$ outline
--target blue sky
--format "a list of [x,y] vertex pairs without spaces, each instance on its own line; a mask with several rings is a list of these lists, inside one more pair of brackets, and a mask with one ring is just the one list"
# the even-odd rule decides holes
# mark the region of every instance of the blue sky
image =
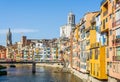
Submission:
[[13,32],[12,36],[13,43],[19,41],[20,41],[22,35],[24,35],[31,39],[42,39],[44,38],[49,39],[54,38],[58,38],[60,33],[59,32],[60,26],[66,24],[67,22],[67,16],[70,11],[72,11],[76,16],[76,23],[78,23],[81,17],[87,12],[96,11],[100,10],[100,4],[101,0],[0,0],[0,45],[5,45],[6,43],[6,33],[9,27],[12,31]]

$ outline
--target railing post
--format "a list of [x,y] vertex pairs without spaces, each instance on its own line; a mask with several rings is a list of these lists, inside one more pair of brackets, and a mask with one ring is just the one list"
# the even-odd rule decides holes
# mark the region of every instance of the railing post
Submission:
[[32,73],[36,73],[36,63],[34,61],[32,64]]

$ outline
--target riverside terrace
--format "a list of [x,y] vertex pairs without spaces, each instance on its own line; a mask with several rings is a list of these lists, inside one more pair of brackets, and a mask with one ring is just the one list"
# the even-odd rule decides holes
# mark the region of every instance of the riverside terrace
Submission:
[[8,61],[10,62],[6,61],[0,61],[0,64],[32,64],[32,73],[35,73],[36,71],[36,63],[42,63],[53,64],[57,63],[58,64],[62,64],[62,62],[61,61],[49,62],[42,62],[30,61],[22,61],[18,62],[14,61]]

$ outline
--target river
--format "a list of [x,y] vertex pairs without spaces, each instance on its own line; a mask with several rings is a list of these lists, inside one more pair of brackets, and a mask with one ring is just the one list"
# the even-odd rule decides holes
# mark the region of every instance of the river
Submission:
[[36,66],[36,73],[34,74],[32,74],[32,67],[29,65],[17,65],[16,68],[10,68],[8,65],[7,68],[8,74],[5,76],[0,76],[0,82],[82,82],[82,80],[72,74],[68,73],[63,73],[59,72],[55,73],[54,70],[56,70],[56,68],[41,66]]

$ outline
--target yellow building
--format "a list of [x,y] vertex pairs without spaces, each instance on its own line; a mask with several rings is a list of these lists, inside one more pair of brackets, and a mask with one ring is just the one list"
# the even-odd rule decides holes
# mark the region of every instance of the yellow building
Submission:
[[85,47],[86,61],[86,69],[88,73],[90,70],[89,58],[90,52],[90,45],[94,43],[95,42],[96,42],[95,36],[96,38],[96,33],[95,26],[91,26],[91,21],[93,21],[93,17],[99,12],[97,11],[95,12],[90,12],[86,14],[86,18],[85,27],[85,32],[86,36],[85,39],[86,45],[85,43],[86,46]]
[[[90,54],[90,45],[94,43],[95,41],[96,43],[96,38],[95,40],[96,36],[96,31],[94,30],[89,30],[89,36],[90,37],[86,38],[86,52],[89,56]],[[88,58],[86,59],[88,59],[87,62],[87,71],[90,71],[90,62]]]
[[107,0],[103,0],[103,2],[101,4],[101,21],[102,23],[101,28],[101,32],[107,32],[108,30],[108,16],[109,18],[108,9],[108,4],[109,4]]
[[105,57],[106,59],[105,54],[105,47],[98,47],[100,46],[99,43],[95,43],[93,47],[93,45],[91,46],[90,57],[90,75],[98,79],[103,80],[107,80],[106,68],[106,64]]
[[100,28],[101,23],[99,22],[101,22],[100,17],[101,14],[99,13],[96,15],[95,15],[93,19],[95,21],[91,21],[91,26],[94,26],[95,28],[95,34],[90,38],[94,39],[92,43],[89,45],[91,45],[90,48],[90,58],[89,62],[90,68],[90,75],[98,79],[103,80],[107,80],[106,67],[106,47],[103,45],[101,45],[101,34],[100,30],[101,26]]
[[78,34],[79,37],[78,40],[79,45],[78,43],[79,47],[79,55],[80,59],[79,57],[80,61],[80,71],[83,73],[89,73],[90,68],[89,65],[89,61],[90,47],[91,44],[97,40],[93,39],[94,37],[95,39],[96,35],[95,28],[93,27],[91,27],[91,21],[93,16],[99,12],[87,12],[84,16],[80,21],[80,23],[78,27],[79,27],[78,30],[79,31]]

